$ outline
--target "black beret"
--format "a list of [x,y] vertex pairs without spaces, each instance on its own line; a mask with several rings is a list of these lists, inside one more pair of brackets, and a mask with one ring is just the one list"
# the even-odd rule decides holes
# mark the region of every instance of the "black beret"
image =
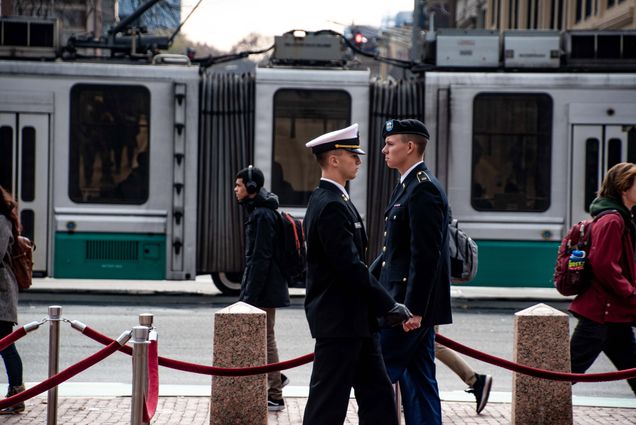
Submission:
[[421,121],[414,119],[407,119],[399,120],[394,119],[386,121],[386,122],[383,128],[383,138],[387,138],[385,137],[396,134],[417,134],[423,136],[428,139],[430,139],[429,133],[425,125]]

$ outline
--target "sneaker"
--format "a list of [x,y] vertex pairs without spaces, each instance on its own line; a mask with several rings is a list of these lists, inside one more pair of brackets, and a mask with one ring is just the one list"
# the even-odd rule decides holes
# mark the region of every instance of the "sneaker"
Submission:
[[268,397],[267,405],[268,407],[268,411],[280,411],[284,409],[285,407],[285,403],[283,399],[277,400],[273,399],[270,397]]
[[[0,410],[0,415],[10,415],[17,414],[21,413],[25,411],[25,402],[20,402],[18,403],[7,407]],[[20,385],[22,386],[9,387],[8,393],[7,393],[6,397],[9,397],[19,393],[25,391],[25,385]]]
[[281,381],[282,387],[283,387],[287,386],[290,382],[290,379],[285,375],[281,373]]
[[488,375],[476,374],[477,379],[473,386],[465,390],[468,393],[473,393],[476,399],[476,413],[480,414],[485,407],[488,401],[491,389],[492,383],[492,376]]

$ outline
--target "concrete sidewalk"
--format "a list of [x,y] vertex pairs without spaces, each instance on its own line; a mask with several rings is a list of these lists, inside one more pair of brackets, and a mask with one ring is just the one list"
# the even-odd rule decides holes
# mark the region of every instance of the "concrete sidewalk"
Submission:
[[[135,280],[81,279],[34,278],[32,287],[28,291],[21,293],[21,299],[42,294],[49,296],[57,294],[71,294],[80,295],[84,294],[133,295],[188,295],[194,297],[218,297],[222,295],[213,282],[210,275],[202,275],[191,281],[175,281],[165,280],[161,281]],[[455,285],[451,287],[452,299],[467,301],[494,301],[501,302],[522,300],[542,302],[548,301],[561,302],[567,302],[573,297],[565,297],[561,295],[553,288],[517,288],[495,287],[477,287],[466,285]],[[294,298],[304,298],[305,288],[290,288],[290,295]]]
[[[92,425],[115,424],[120,425],[130,423],[130,397],[59,397],[57,423],[62,424]],[[209,414],[209,397],[197,396],[160,397],[156,413],[150,424],[169,424],[208,425],[210,421]],[[511,405],[507,403],[489,403],[481,415],[475,415],[474,403],[442,401],[443,420],[444,424],[511,424]],[[574,425],[624,425],[636,423],[636,409],[622,408],[607,408],[587,406],[574,406]],[[27,402],[27,411],[20,415],[2,416],[2,424],[10,425],[19,424],[47,424],[47,405],[45,396],[40,396]],[[279,412],[269,412],[268,424],[287,425],[301,425],[303,412],[307,399],[303,397],[286,397],[286,409]],[[358,424],[356,400],[350,401],[345,424]]]

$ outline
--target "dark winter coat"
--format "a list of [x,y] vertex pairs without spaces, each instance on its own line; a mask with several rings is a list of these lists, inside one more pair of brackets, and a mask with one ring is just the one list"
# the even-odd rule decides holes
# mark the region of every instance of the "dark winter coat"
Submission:
[[0,321],[4,321],[17,323],[18,285],[15,277],[10,267],[10,255],[14,241],[12,230],[12,223],[2,214],[0,214]]
[[422,326],[429,326],[452,323],[450,292],[450,265],[448,231],[449,213],[447,198],[439,182],[427,168],[426,164],[422,163],[409,172],[402,184],[392,197],[385,211],[384,243],[381,255],[370,267],[375,274],[380,267],[379,280],[397,302],[404,303],[413,314],[422,316]]
[[277,211],[278,205],[278,197],[262,188],[255,198],[247,200],[243,203],[248,213],[245,229],[245,268],[241,285],[240,300],[256,307],[267,308],[284,307],[290,305],[288,286],[279,266],[280,251],[279,242],[280,215]]
[[310,330],[313,338],[368,338],[379,329],[377,319],[394,306],[395,302],[388,293],[370,273],[363,261],[366,251],[367,239],[362,220],[350,199],[333,184],[321,179],[319,186],[311,195],[304,220],[305,232],[307,239],[307,267],[305,310]]
[[634,254],[633,235],[634,231],[629,211],[622,204],[603,198],[597,198],[592,204],[590,210],[592,216],[596,216],[601,212],[607,210],[617,210],[619,214],[605,214],[596,221],[591,231],[592,246],[588,257],[593,275],[591,285],[575,298],[568,309],[576,315],[581,316],[598,323],[636,323],[636,287],[635,283],[636,269]]

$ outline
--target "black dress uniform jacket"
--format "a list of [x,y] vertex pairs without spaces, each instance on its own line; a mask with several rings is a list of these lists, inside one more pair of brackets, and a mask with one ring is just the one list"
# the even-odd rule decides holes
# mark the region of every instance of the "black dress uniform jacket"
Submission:
[[422,316],[422,326],[427,327],[440,324],[447,324],[452,322],[450,298],[450,262],[448,240],[449,209],[446,196],[439,182],[427,168],[422,162],[410,172],[394,193],[385,212],[384,250],[372,266],[375,276],[379,271],[380,281],[397,302],[404,303],[413,314]]
[[347,337],[368,337],[378,330],[377,317],[387,312],[396,303],[388,293],[369,272],[363,261],[366,250],[367,239],[360,216],[346,195],[332,183],[321,180],[319,187],[312,193],[304,221],[307,244],[307,282],[305,308],[311,333],[314,338]]
[[240,300],[256,307],[267,308],[273,308],[289,306],[290,302],[287,282],[282,273],[279,265],[280,261],[279,233],[280,217],[276,210],[279,204],[277,196],[261,188],[257,196],[244,202],[248,214],[245,230],[245,268],[241,285]]

